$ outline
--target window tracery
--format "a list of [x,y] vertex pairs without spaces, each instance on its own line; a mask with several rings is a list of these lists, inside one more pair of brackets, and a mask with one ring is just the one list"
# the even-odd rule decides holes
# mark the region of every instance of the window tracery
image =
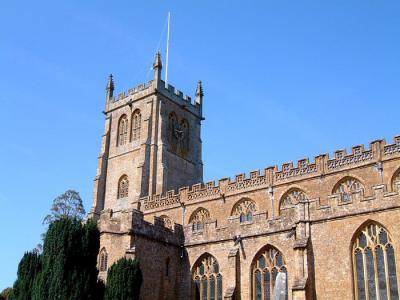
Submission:
[[128,119],[126,115],[122,115],[119,121],[118,128],[118,138],[117,145],[120,146],[126,144],[128,136]]
[[223,300],[222,274],[220,272],[219,265],[217,261],[212,255],[206,254],[197,261],[193,268],[193,273],[192,277],[193,283],[193,299],[198,300],[198,299],[205,300]]
[[296,188],[294,189],[292,189],[285,193],[281,200],[280,204],[280,208],[288,208],[293,206],[297,204],[302,201],[306,200],[307,198],[306,194],[301,190]]
[[140,140],[141,122],[141,114],[140,110],[135,110],[133,114],[132,115],[132,141]]
[[343,202],[348,202],[352,201],[352,195],[357,192],[359,192],[363,189],[363,185],[356,179],[352,177],[347,177],[339,182],[335,187],[333,191],[333,194],[340,194]]
[[250,199],[246,198],[245,198],[238,201],[233,208],[231,216],[239,216],[240,222],[241,223],[246,222],[250,222],[253,220],[253,216],[256,211],[256,206],[254,201]]
[[386,230],[382,226],[372,223],[364,227],[353,242],[352,252],[355,294],[355,298],[360,300],[369,299],[399,299],[396,270],[395,253],[391,238]]
[[118,186],[118,198],[124,198],[128,197],[129,185],[129,183],[128,176],[124,175],[120,178]]
[[[251,284],[252,288],[252,300],[262,300],[266,299],[270,300],[275,299],[288,299],[288,285],[286,264],[280,251],[271,246],[267,246],[256,258],[252,267],[252,280]],[[279,287],[280,294],[278,298],[275,298],[278,291],[276,287]],[[284,292],[284,295],[281,293]]]
[[106,271],[107,269],[108,259],[108,255],[105,248],[103,248],[100,252],[100,271]]
[[178,155],[185,157],[189,150],[189,124],[187,120],[183,119],[179,122],[176,115],[173,111],[169,116],[168,127],[168,137],[169,147],[170,151]]
[[399,182],[400,184],[400,170],[398,170],[395,174],[392,181],[393,190],[396,190],[396,186]]
[[172,230],[173,228],[172,220],[167,216],[165,215],[161,215],[160,218],[162,219],[164,223],[164,227],[168,228],[168,229]]
[[208,221],[210,220],[210,214],[208,210],[204,208],[199,208],[193,213],[189,220],[189,222],[192,226],[192,230],[195,231],[202,231],[204,228],[204,224]]

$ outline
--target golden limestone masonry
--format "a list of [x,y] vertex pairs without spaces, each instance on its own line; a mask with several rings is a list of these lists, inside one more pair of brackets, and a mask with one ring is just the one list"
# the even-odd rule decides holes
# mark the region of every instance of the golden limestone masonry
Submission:
[[194,101],[161,79],[162,60],[158,53],[154,63],[154,79],[147,83],[114,97],[114,79],[110,76],[106,90],[105,127],[94,185],[94,198],[91,216],[97,218],[101,234],[101,243],[98,264],[101,279],[106,280],[107,270],[113,262],[124,256],[139,259],[144,277],[141,293],[141,299],[296,299],[399,299],[400,243],[399,217],[400,213],[400,137],[395,137],[393,143],[388,144],[383,140],[372,141],[368,148],[361,145],[353,147],[350,154],[343,150],[336,151],[333,158],[324,153],[313,160],[305,159],[278,167],[269,167],[262,171],[252,171],[249,175],[239,174],[233,179],[225,178],[215,182],[203,183],[201,128],[203,99],[202,84],[198,83]]

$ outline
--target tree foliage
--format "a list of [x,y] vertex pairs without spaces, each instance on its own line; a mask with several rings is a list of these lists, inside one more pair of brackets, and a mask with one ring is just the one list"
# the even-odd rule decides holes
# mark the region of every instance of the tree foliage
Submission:
[[42,270],[37,277],[35,283],[33,299],[41,300],[66,299],[99,299],[97,278],[98,272],[96,267],[99,248],[99,233],[95,221],[89,220],[84,226],[78,218],[65,218],[64,217],[50,223],[44,242],[42,258]]
[[7,287],[9,288],[5,288],[0,294],[0,300],[7,300],[12,299],[13,292],[13,288]]
[[51,213],[44,218],[43,223],[49,223],[60,219],[67,218],[75,218],[81,220],[85,214],[85,211],[82,200],[78,192],[71,190],[67,190],[67,191],[55,198],[52,205],[51,209]]
[[33,297],[32,293],[35,279],[40,272],[42,267],[41,256],[35,251],[25,253],[20,262],[18,267],[17,278],[14,284],[13,290],[13,294],[11,299],[16,300],[29,300]]
[[107,280],[104,300],[112,300],[116,299],[123,300],[135,300],[139,299],[140,290],[142,282],[142,275],[139,264],[138,260],[127,259],[125,257],[120,259],[109,268],[107,276]]

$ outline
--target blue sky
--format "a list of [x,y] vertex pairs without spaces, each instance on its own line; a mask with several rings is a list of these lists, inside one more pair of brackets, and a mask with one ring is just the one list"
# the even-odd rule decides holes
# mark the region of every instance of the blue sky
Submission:
[[17,265],[24,251],[31,250],[40,240],[40,234],[45,230],[41,223],[55,197],[70,188],[80,191],[87,211],[91,207],[93,183],[104,122],[103,111],[107,75],[111,72],[115,75],[116,92],[124,91],[150,79],[153,74],[149,71],[157,46],[165,54],[165,22],[168,10],[172,15],[172,26],[169,82],[193,97],[198,78],[204,82],[205,101],[202,137],[206,181],[266,167],[317,155],[382,138],[390,141],[394,135],[399,134],[400,84],[400,1],[345,0],[339,1],[231,1],[79,1],[70,1],[7,1],[1,5],[0,14],[0,169],[0,290],[12,284],[16,277]]

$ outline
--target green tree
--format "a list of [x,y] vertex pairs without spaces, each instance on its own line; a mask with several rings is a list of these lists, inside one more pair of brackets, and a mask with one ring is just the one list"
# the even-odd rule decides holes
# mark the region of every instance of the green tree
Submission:
[[139,299],[141,285],[142,283],[142,275],[139,264],[138,260],[127,259],[125,257],[120,259],[109,268],[107,276],[107,281],[105,291],[105,300],[113,300],[117,299],[122,300],[135,300]]
[[99,248],[99,232],[96,225],[96,221],[90,219],[84,226],[79,219],[73,218],[61,217],[50,224],[44,240],[42,259],[42,271],[37,277],[34,288],[33,299],[42,300],[65,299],[99,299],[98,291],[102,291],[97,280],[98,271],[96,267]]
[[37,252],[31,251],[33,252],[26,252],[19,263],[17,275],[17,279],[14,284],[13,289],[13,295],[10,299],[17,300],[28,300],[32,299],[32,294],[34,282],[41,270],[42,265],[41,260],[41,256]]
[[7,287],[9,288],[5,288],[0,294],[0,300],[7,300],[12,299],[13,295],[13,288]]
[[85,216],[85,211],[82,200],[78,192],[71,190],[67,190],[67,191],[55,198],[52,205],[51,209],[51,213],[44,218],[43,222],[48,224],[54,221],[65,218],[75,218],[81,220]]

